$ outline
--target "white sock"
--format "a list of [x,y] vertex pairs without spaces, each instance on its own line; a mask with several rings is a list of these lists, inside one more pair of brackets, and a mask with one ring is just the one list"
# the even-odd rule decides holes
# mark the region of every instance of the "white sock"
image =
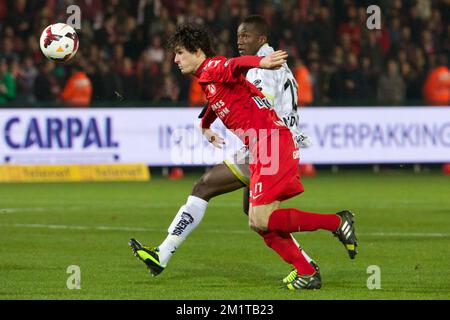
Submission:
[[168,235],[159,247],[160,256],[159,256],[161,265],[166,266],[176,249],[179,248],[189,235],[200,223],[205,213],[208,203],[208,202],[200,198],[193,196],[189,196],[186,204],[181,207],[168,229]]

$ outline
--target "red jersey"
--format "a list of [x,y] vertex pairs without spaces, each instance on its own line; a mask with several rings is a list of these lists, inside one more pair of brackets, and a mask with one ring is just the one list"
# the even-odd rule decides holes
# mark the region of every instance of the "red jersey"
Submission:
[[[199,79],[199,83],[204,91],[209,104],[202,121],[202,127],[207,129],[218,116],[227,128],[232,130],[250,149],[254,163],[248,165],[251,173],[250,182],[250,203],[254,206],[261,205],[288,199],[304,191],[297,171],[298,163],[298,151],[291,133],[284,123],[277,115],[263,95],[255,86],[246,80],[244,74],[251,68],[259,67],[262,57],[252,56],[244,56],[227,60],[223,57],[216,57],[205,60],[195,74]],[[271,130],[277,130],[276,134]],[[271,138],[277,138],[273,142]],[[252,137],[253,132],[257,135]]]
[[271,129],[284,130],[289,130],[282,121],[278,117],[274,110],[270,109],[270,104],[262,93],[252,84],[245,79],[245,75],[248,70],[259,66],[260,62],[263,57],[251,56],[243,56],[236,58],[228,59],[224,57],[215,57],[206,59],[195,73],[195,76],[199,78],[199,83],[204,91],[208,102],[208,108],[202,120],[202,128],[209,128],[218,116],[227,128],[233,131],[244,143],[248,145],[248,137],[244,134],[250,131],[258,132],[262,129],[271,130]]

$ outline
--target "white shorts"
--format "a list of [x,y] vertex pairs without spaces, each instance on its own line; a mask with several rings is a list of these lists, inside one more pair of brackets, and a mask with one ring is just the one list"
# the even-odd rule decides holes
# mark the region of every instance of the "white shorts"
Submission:
[[232,155],[230,159],[225,159],[224,163],[233,173],[241,182],[248,186],[249,186],[250,182],[250,173],[249,169],[250,157],[250,153],[249,149],[245,146],[244,146]]

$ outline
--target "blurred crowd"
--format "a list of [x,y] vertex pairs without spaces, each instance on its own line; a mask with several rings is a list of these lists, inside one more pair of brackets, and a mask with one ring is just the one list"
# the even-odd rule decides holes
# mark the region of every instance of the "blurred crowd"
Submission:
[[[195,79],[181,75],[173,62],[173,54],[164,49],[165,40],[174,32],[177,23],[192,21],[206,24],[217,38],[217,55],[237,56],[236,33],[240,21],[249,14],[260,14],[267,18],[271,26],[270,44],[274,47],[287,50],[290,55],[289,65],[294,72],[300,85],[300,100],[303,105],[412,104],[448,104],[450,74],[448,69],[450,22],[450,0],[373,0],[369,1],[341,0],[274,0],[270,1],[222,0],[194,0],[186,1],[164,0],[0,0],[0,105],[28,106],[49,103],[63,103],[71,76],[85,77],[91,87],[88,105],[95,105],[102,102],[131,105],[135,102],[154,104],[165,102],[200,106],[204,101]],[[65,22],[70,15],[65,11],[73,3],[81,8],[80,50],[75,58],[68,63],[56,63],[44,58],[39,49],[39,36],[46,26],[56,22]],[[375,4],[381,8],[381,30],[369,30],[366,25],[368,16],[367,7]]]

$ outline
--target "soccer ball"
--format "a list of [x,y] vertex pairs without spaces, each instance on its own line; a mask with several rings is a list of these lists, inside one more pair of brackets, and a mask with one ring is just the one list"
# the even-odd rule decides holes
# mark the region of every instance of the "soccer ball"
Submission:
[[57,23],[49,26],[44,30],[41,36],[40,41],[40,46],[41,50],[46,57],[53,60],[60,61],[67,61],[74,57],[78,50],[79,42],[77,34],[75,30],[70,26],[66,24],[62,23]]

